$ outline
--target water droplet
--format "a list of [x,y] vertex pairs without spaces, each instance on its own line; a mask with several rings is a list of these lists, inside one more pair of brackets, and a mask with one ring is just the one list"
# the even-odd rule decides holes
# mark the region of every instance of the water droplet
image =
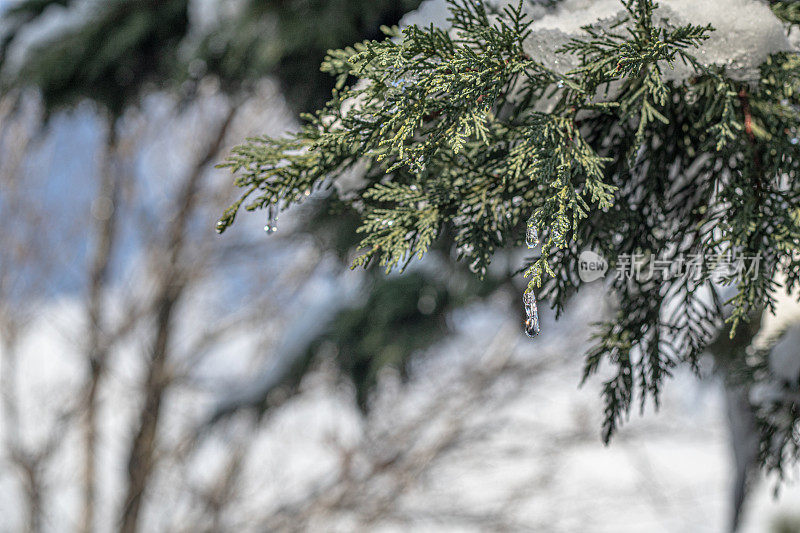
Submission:
[[560,80],[557,83],[557,87],[559,88],[563,88],[564,86],[564,82]]
[[219,220],[216,224],[216,232],[221,234],[225,229],[225,223],[223,220]]
[[264,228],[266,233],[271,234],[277,231],[278,207],[274,204],[270,204],[267,209],[267,222]]
[[474,273],[479,273],[481,270],[480,260],[479,258],[475,258],[475,259],[469,266],[470,271]]
[[526,291],[523,295],[523,301],[527,318],[525,322],[525,331],[527,336],[531,338],[538,336],[540,329],[537,301],[535,296],[532,291]]
[[534,224],[530,224],[527,226],[526,237],[526,242],[529,249],[535,248],[539,243],[539,237],[538,230]]

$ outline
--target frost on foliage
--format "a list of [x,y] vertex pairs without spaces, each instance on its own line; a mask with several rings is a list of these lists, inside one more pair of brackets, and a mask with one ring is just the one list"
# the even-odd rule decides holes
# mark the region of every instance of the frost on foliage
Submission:
[[[737,80],[752,80],[758,75],[758,68],[772,53],[793,50],[783,25],[766,4],[756,0],[661,0],[654,14],[656,24],[678,26],[689,24],[703,25],[710,24],[716,29],[693,53],[701,64],[727,66],[730,77]],[[564,73],[577,66],[576,57],[554,52],[572,38],[585,35],[581,28],[590,24],[608,28],[625,14],[621,0],[563,0],[552,11],[535,2],[527,1],[525,5],[530,16],[534,21],[532,27],[534,31],[526,43],[527,52],[538,61],[559,72]],[[408,15],[401,21],[401,25],[449,27],[447,2],[443,0],[426,0],[417,11]],[[675,70],[664,69],[665,79],[682,80],[692,75],[692,69],[683,65],[675,65]],[[487,3],[499,11],[510,5],[517,5],[517,0],[495,0]]]

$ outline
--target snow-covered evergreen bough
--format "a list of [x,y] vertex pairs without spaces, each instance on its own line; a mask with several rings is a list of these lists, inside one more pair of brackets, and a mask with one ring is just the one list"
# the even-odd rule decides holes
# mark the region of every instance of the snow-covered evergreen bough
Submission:
[[[254,138],[234,150],[227,162],[244,194],[217,223],[220,233],[232,223],[240,208],[284,210],[323,184],[335,184],[338,196],[362,213],[363,252],[354,265],[402,269],[443,233],[453,237],[453,246],[479,275],[485,272],[496,249],[530,243],[538,252],[523,270],[529,281],[525,301],[535,304],[534,292],[561,312],[568,297],[580,288],[579,259],[582,250],[595,250],[619,271],[625,261],[635,275],[607,276],[607,286],[617,312],[597,330],[596,343],[586,356],[585,379],[606,363],[613,370],[604,385],[605,413],[603,436],[607,442],[636,402],[658,401],[663,381],[678,364],[697,368],[702,355],[710,350],[733,388],[745,391],[759,437],[758,463],[782,475],[800,452],[800,371],[796,343],[779,365],[769,356],[776,344],[786,353],[784,325],[753,342],[762,318],[774,314],[776,297],[798,290],[800,122],[800,59],[792,40],[800,9],[788,2],[662,0],[513,2],[466,0],[426,2],[401,32],[387,28],[387,39],[331,52],[322,68],[339,80],[331,101],[290,138]],[[722,257],[758,258],[758,268],[715,270]],[[657,275],[638,275],[653,265],[682,265],[689,257],[695,262],[691,274],[661,268]]]

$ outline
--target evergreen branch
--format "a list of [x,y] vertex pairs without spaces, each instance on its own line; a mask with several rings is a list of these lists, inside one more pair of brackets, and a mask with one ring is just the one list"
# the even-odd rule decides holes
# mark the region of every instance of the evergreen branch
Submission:
[[[761,257],[760,276],[724,277],[723,283],[735,283],[739,292],[727,303],[708,298],[715,290],[713,269],[705,264],[695,277],[616,279],[611,285],[620,309],[614,320],[600,326],[586,361],[584,379],[591,377],[605,360],[615,372],[604,384],[605,411],[603,436],[608,441],[628,415],[638,393],[641,406],[650,399],[657,407],[663,382],[680,363],[693,368],[727,317],[732,329],[758,309],[774,305],[774,273],[785,272],[790,290],[800,284],[798,209],[800,202],[800,60],[796,54],[776,53],[762,65],[759,84],[747,85],[731,78],[723,67],[701,65],[691,53],[714,30],[709,26],[673,26],[653,18],[657,5],[650,0],[625,0],[623,13],[615,22],[588,26],[555,53],[578,60],[576,69],[562,74],[525,50],[532,28],[520,4],[496,15],[477,1],[452,0],[452,32],[411,26],[394,39],[370,41],[330,54],[323,67],[339,81],[333,99],[294,136],[284,139],[255,139],[236,149],[226,163],[245,194],[221,219],[221,230],[228,226],[247,197],[247,209],[300,202],[308,189],[336,178],[359,161],[367,164],[363,182],[345,200],[362,214],[362,252],[353,266],[379,264],[389,271],[422,257],[445,228],[459,257],[482,275],[497,248],[522,244],[526,218],[542,235],[541,253],[524,268],[531,289],[539,286],[558,312],[582,283],[576,274],[581,249],[596,249],[618,267],[622,254],[638,257],[637,269],[658,259],[677,263],[691,256],[714,257],[730,252]],[[668,81],[664,72],[679,62],[693,73],[685,79]]]

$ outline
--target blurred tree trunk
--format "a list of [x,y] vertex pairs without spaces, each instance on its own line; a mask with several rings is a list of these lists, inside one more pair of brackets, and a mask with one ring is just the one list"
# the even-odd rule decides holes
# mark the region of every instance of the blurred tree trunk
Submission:
[[95,242],[91,253],[88,283],[87,320],[87,358],[89,365],[89,375],[84,389],[86,401],[83,432],[84,437],[83,500],[80,528],[83,533],[90,533],[94,528],[96,497],[96,473],[98,398],[99,387],[106,368],[110,345],[104,318],[107,311],[103,301],[109,276],[109,268],[115,249],[120,191],[122,180],[117,162],[117,136],[115,120],[108,118],[107,123],[106,139],[103,147],[98,190],[92,208],[94,222]]
[[201,178],[221,149],[228,129],[236,114],[237,104],[233,103],[215,133],[204,155],[197,161],[180,188],[177,198],[178,212],[169,227],[167,241],[158,265],[161,270],[153,308],[155,319],[153,340],[143,390],[144,400],[138,417],[139,421],[128,459],[128,475],[127,488],[119,530],[124,533],[133,533],[137,531],[142,503],[153,470],[157,445],[157,436],[163,396],[170,382],[170,377],[167,367],[173,334],[173,314],[182,297],[190,277],[183,255],[188,235],[190,219],[199,198]]
[[19,402],[19,344],[31,317],[30,300],[36,297],[43,284],[43,274],[50,265],[46,243],[32,230],[41,225],[42,211],[24,202],[25,190],[20,185],[25,156],[30,145],[33,133],[27,130],[21,117],[21,99],[17,93],[0,101],[0,121],[7,129],[0,138],[0,190],[4,194],[0,198],[0,210],[9,224],[0,235],[0,412],[2,416],[4,450],[10,462],[20,474],[23,497],[25,530],[32,533],[41,531],[43,510],[41,464],[50,457],[55,441],[38,448],[23,440]]
[[17,367],[18,355],[17,342],[18,338],[15,331],[3,324],[1,335],[0,351],[2,352],[2,360],[0,364],[0,390],[2,390],[2,406],[5,443],[5,447],[11,461],[17,468],[22,476],[22,481],[25,505],[26,532],[34,533],[41,531],[42,503],[41,479],[39,473],[40,458],[35,454],[27,452],[19,438],[20,430],[17,396]]

